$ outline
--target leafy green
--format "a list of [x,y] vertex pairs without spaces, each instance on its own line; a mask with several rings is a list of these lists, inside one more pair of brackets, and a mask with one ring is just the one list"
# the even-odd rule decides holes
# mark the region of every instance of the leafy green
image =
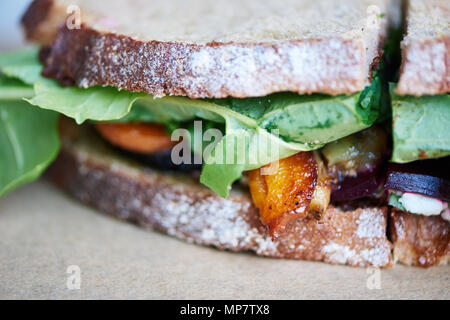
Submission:
[[48,165],[53,161],[57,154],[59,149],[59,140],[57,126],[57,113],[36,108],[23,101],[8,101],[0,100],[0,196],[1,196],[14,189],[39,177]]
[[50,86],[39,82],[34,85],[35,95],[32,99],[27,100],[30,104],[38,106],[41,108],[56,111],[74,119],[79,125],[87,120],[105,121],[119,119],[127,115],[131,108],[134,101],[135,101],[143,94],[132,93],[125,91],[119,91],[115,88],[109,87],[100,88],[96,87],[85,89],[74,87],[68,87]]
[[[217,127],[224,123],[226,134],[221,141],[217,141],[211,151],[205,154],[205,161],[200,181],[224,197],[228,195],[228,191],[232,183],[241,176],[243,171],[257,168],[274,161],[302,151],[312,150],[322,145],[318,145],[290,142],[286,142],[281,138],[260,127],[257,120],[239,113],[234,109],[203,100],[195,100],[179,97],[167,97],[159,99],[147,98],[139,100],[136,105],[146,106],[152,118],[164,123],[176,122],[180,123],[200,118],[217,123]],[[239,162],[238,157],[246,154],[246,158]],[[255,155],[251,159],[250,155]]]
[[361,92],[358,103],[356,105],[356,110],[362,122],[363,123],[369,126],[373,124],[377,119],[379,115],[381,102],[381,96],[382,86],[380,78],[376,75],[370,86],[368,86]]
[[31,85],[40,82],[49,85],[56,85],[55,81],[45,78],[41,75],[42,67],[38,59],[38,47],[32,47],[26,49],[10,53],[2,54],[0,56],[0,69],[4,75],[17,79],[26,84]]
[[401,195],[395,193],[391,193],[389,197],[389,201],[388,203],[389,205],[397,208],[403,211],[407,211],[406,210],[403,205],[400,201]]
[[139,93],[133,93],[126,91],[120,91],[111,87],[94,87],[86,89],[75,87],[61,87],[56,81],[45,78],[41,75],[42,67],[37,57],[37,48],[33,48],[9,54],[0,55],[0,69],[7,76],[15,78],[20,80],[27,84],[34,85],[34,95],[31,99],[27,99],[28,102],[41,108],[56,111],[74,119],[79,124],[87,120],[92,120],[103,121],[120,119],[128,114],[134,101],[146,94]]
[[422,159],[444,157],[450,155],[450,95],[448,94],[433,96],[416,97],[406,96],[399,96],[394,93],[394,85],[391,85],[391,89],[393,116],[393,151],[392,162],[404,163]]
[[133,105],[130,111],[124,117],[112,121],[117,122],[128,123],[131,122],[149,122],[165,124],[155,113],[144,105],[140,104],[137,100]]
[[288,143],[279,137],[270,133],[267,131],[258,127],[252,128],[239,127],[234,124],[228,125],[229,121],[227,124],[226,135],[215,147],[205,160],[200,180],[204,184],[223,197],[227,196],[231,187],[232,183],[242,176],[242,172],[258,168],[262,166],[287,157],[302,151],[309,151],[320,147],[316,145],[309,145],[293,143]]
[[18,80],[9,78],[4,75],[0,72],[0,100],[18,100],[24,97],[31,97],[34,95],[34,91],[32,87],[27,85],[22,82]]
[[55,158],[59,149],[59,139],[57,127],[58,113],[51,111],[43,110],[33,107],[21,99],[25,97],[31,97],[35,94],[31,83],[39,77],[32,78],[22,75],[28,84],[22,81],[8,77],[5,73],[9,74],[16,73],[19,69],[24,70],[21,65],[30,70],[30,63],[26,62],[29,53],[36,54],[35,50],[31,49],[31,51],[21,52],[5,55],[0,55],[0,69],[4,73],[0,73],[0,194],[1,196],[24,184],[35,180]]
[[[333,97],[320,95],[302,96],[291,93],[280,93],[261,98],[196,100],[180,97],[167,97],[159,99],[147,98],[140,99],[136,104],[138,112],[129,114],[128,119],[139,121],[139,117],[162,123],[180,123],[200,118],[219,123],[225,123],[226,133],[223,139],[212,148],[212,152],[205,155],[205,160],[200,181],[222,196],[227,196],[232,183],[241,177],[243,171],[251,170],[302,151],[315,150],[329,142],[369,127],[376,119],[379,86],[373,85],[362,94]],[[246,157],[238,162],[242,156]],[[272,133],[277,129],[277,134]]]
[[220,104],[256,121],[259,127],[268,130],[279,130],[280,136],[287,141],[318,145],[338,139],[368,127],[372,125],[378,114],[377,105],[373,99],[377,94],[376,88],[369,87],[362,93],[348,96],[302,95],[291,93],[278,93],[261,98],[239,99],[230,99],[220,102]]
[[[54,81],[42,78],[40,65],[36,57],[36,52],[28,51],[13,57],[0,58],[0,66],[6,74],[34,85],[35,96],[28,100],[32,104],[42,108],[56,111],[74,119],[79,123],[86,120],[103,121],[148,121],[161,123],[170,128],[180,127],[184,123],[198,119],[206,120],[225,127],[225,136],[204,154],[205,163],[200,181],[223,196],[227,196],[232,183],[240,177],[243,171],[257,168],[274,161],[302,151],[317,149],[330,142],[364,129],[372,125],[378,116],[380,89],[378,78],[362,92],[347,96],[303,95],[292,93],[279,93],[260,98],[236,99],[191,99],[183,97],[167,97],[156,99],[146,94],[123,91],[108,87],[94,87],[86,89],[71,87],[63,88]],[[229,160],[224,164],[223,159]]]

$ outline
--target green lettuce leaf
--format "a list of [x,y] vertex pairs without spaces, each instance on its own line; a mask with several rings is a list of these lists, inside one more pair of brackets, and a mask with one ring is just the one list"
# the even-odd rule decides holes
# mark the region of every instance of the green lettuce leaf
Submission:
[[393,151],[392,162],[403,163],[410,162],[421,159],[435,158],[444,157],[450,155],[450,95],[448,94],[433,96],[416,97],[406,96],[399,96],[394,93],[394,85],[391,85],[392,108],[393,114]]
[[0,68],[3,74],[8,77],[18,79],[25,84],[32,85],[39,82],[44,83],[47,85],[57,85],[55,81],[45,78],[41,74],[42,70],[42,66],[38,59],[38,47],[31,47],[15,52],[0,54]]
[[213,149],[211,153],[206,157],[203,167],[200,182],[207,186],[223,197],[227,197],[233,183],[241,177],[243,172],[259,168],[262,166],[290,156],[302,151],[313,150],[321,146],[293,143],[288,143],[279,137],[259,127],[253,128],[240,127],[234,124],[229,125],[227,121],[226,135]]
[[[61,87],[55,81],[42,78],[40,65],[35,52],[31,50],[14,56],[0,58],[0,67],[6,75],[20,79],[26,83],[34,85],[35,96],[27,100],[32,104],[42,108],[56,111],[74,119],[81,124],[84,120],[105,121],[147,121],[163,123],[170,128],[175,128],[186,122],[201,119],[216,123],[225,127],[225,135],[221,141],[216,141],[205,156],[205,161],[201,181],[222,196],[227,196],[232,183],[240,177],[243,171],[254,169],[299,152],[317,149],[328,143],[364,129],[372,125],[378,116],[380,89],[378,78],[362,92],[347,96],[301,95],[290,93],[279,93],[260,98],[239,99],[235,98],[221,99],[191,99],[183,97],[167,97],[156,99],[149,95],[118,90],[110,87],[94,87],[86,89],[74,87]],[[226,164],[221,163],[220,159],[232,159]],[[246,155],[242,161],[242,155]]]
[[0,100],[19,100],[25,97],[33,97],[34,93],[33,87],[29,86],[18,80],[9,78],[4,75],[5,74],[0,73]]
[[79,125],[87,120],[106,121],[120,119],[128,114],[134,102],[140,97],[145,96],[145,94],[139,93],[133,93],[126,91],[120,91],[111,87],[94,87],[86,89],[75,87],[62,87],[56,81],[45,78],[41,75],[42,67],[38,59],[38,49],[34,47],[32,48],[13,53],[0,55],[0,69],[4,75],[21,80],[23,82],[34,86],[34,94],[32,98],[26,100],[31,104],[35,105],[41,108],[55,111],[74,119]]
[[338,139],[364,129],[372,125],[378,116],[379,94],[378,78],[370,87],[366,88],[363,92],[347,96],[305,95],[300,95],[293,93],[278,93],[260,98],[237,99],[232,98],[213,101],[218,104],[224,106],[257,122],[258,127],[270,130],[276,129],[285,140],[307,144],[321,144]]
[[[225,136],[206,154],[200,181],[223,197],[227,196],[233,182],[242,177],[242,172],[258,168],[267,164],[300,152],[321,148],[324,144],[341,138],[371,126],[377,118],[379,103],[379,84],[375,83],[364,91],[354,95],[333,97],[321,95],[303,96],[291,93],[280,93],[261,98],[196,100],[180,97],[167,97],[156,99],[149,97],[140,99],[136,104],[138,112],[131,111],[127,118],[139,121],[139,117],[162,123],[178,123],[200,119],[225,124]],[[224,159],[230,160],[224,163]]]
[[132,93],[125,91],[119,91],[115,88],[109,87],[100,88],[96,87],[85,89],[74,87],[64,87],[48,85],[39,82],[34,85],[35,96],[31,99],[26,99],[29,103],[44,109],[53,110],[72,118],[79,124],[87,120],[105,121],[119,119],[127,115],[133,104],[139,98],[144,94]]
[[391,193],[389,197],[388,202],[389,205],[397,208],[403,211],[407,211],[406,210],[403,205],[400,201],[401,195],[395,193]]
[[[27,58],[30,54],[37,54],[35,49],[6,55],[0,55],[0,68],[4,73],[0,73],[0,197],[22,185],[37,179],[54,159],[59,151],[59,139],[57,127],[58,114],[52,111],[42,110],[32,106],[21,99],[25,97],[29,98],[34,96],[34,91],[31,84],[40,77],[29,78],[22,75],[27,83],[10,77],[5,74],[14,74],[18,70],[33,69]],[[4,67],[6,63],[10,67]]]
[[47,167],[55,158],[59,149],[59,139],[57,127],[57,113],[36,108],[23,101],[10,101],[0,100],[0,196],[1,196],[24,184],[32,181],[38,178]]

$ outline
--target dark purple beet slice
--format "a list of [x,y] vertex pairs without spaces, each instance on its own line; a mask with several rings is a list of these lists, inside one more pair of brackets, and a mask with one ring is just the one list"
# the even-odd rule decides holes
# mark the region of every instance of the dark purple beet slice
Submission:
[[437,160],[422,160],[406,164],[399,164],[391,163],[388,167],[388,172],[385,184],[385,189],[391,189],[405,192],[409,192],[421,194],[446,201],[450,201],[450,157]]
[[379,166],[374,170],[369,171],[360,173],[355,177],[347,178],[336,186],[332,191],[331,198],[332,202],[348,201],[375,195],[379,189],[383,185],[384,179],[384,173],[383,166]]

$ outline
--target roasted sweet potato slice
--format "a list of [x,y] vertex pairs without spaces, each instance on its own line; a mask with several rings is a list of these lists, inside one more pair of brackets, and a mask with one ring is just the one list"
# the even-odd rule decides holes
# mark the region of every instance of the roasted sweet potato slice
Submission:
[[122,148],[126,150],[139,153],[148,154],[163,150],[169,149],[174,146],[177,142],[173,142],[163,126],[158,124],[148,123],[97,123],[96,128],[104,138],[112,144]]
[[289,222],[295,219],[308,216],[309,208],[318,180],[318,166],[313,152],[302,152],[287,158],[279,161],[277,170],[272,174],[264,175],[261,173],[263,168],[251,171],[249,178],[249,185],[252,197],[255,204],[259,209],[262,223],[268,226],[271,236],[275,238],[282,233]]

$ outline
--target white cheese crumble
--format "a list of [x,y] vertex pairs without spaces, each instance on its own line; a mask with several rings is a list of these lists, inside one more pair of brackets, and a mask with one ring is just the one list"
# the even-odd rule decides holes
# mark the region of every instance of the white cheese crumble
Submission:
[[426,216],[439,215],[448,207],[447,203],[434,198],[428,197],[423,195],[412,193],[404,193],[398,201],[405,207],[406,211],[416,214],[420,214]]
[[450,210],[448,207],[441,215],[442,218],[447,221],[450,222]]

